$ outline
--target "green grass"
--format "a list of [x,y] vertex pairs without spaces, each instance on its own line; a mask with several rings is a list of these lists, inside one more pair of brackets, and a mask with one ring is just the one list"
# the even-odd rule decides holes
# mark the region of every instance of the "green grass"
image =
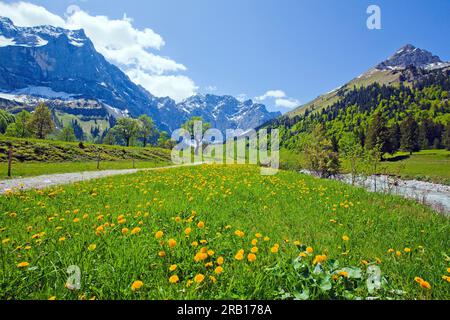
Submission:
[[396,157],[406,157],[406,159],[399,161],[386,161],[382,163],[382,167],[385,167],[386,172],[390,174],[397,174],[397,171],[403,178],[410,179],[415,179],[445,184],[450,185],[450,151],[444,150],[425,150],[409,156],[409,153],[399,153],[393,156]]
[[[444,150],[424,150],[411,155],[402,152],[398,153],[393,156],[387,156],[386,161],[380,162],[378,173],[399,176],[405,179],[414,179],[450,185],[450,151]],[[280,154],[281,160],[281,167],[285,169],[297,170],[305,168],[305,157],[304,153],[296,153],[290,150],[282,149]],[[350,168],[347,161],[342,160],[342,169],[344,173],[349,172]]]
[[133,168],[133,158],[135,163],[135,168],[149,168],[159,166],[163,166],[171,164],[171,151],[166,149],[154,148],[130,147],[98,145],[84,143],[82,148],[78,143],[73,143],[57,141],[12,138],[0,136],[0,179],[7,179],[7,160],[8,148],[7,143],[11,143],[13,147],[12,178],[24,177],[58,173],[89,171],[97,170],[97,160],[99,152],[101,157],[100,170],[113,169],[128,169]]
[[[113,177],[40,191],[12,194],[0,197],[0,280],[0,299],[80,299],[84,298],[109,299],[282,299],[299,298],[322,299],[352,299],[370,296],[399,299],[450,299],[450,284],[442,279],[449,266],[450,224],[448,219],[415,202],[392,196],[374,194],[334,181],[317,179],[285,170],[274,176],[261,176],[259,168],[252,166],[202,166],[140,173],[127,176]],[[383,288],[370,294],[366,287],[369,266],[378,266],[382,271]],[[81,290],[65,289],[68,266],[77,265],[81,271]],[[316,255],[327,255],[320,272],[314,273],[316,266],[313,262]],[[422,289],[414,278],[421,277],[431,285],[431,290]],[[215,274],[218,256],[224,258],[223,273]],[[247,258],[252,247],[257,247],[256,261],[250,263]],[[194,257],[203,247],[214,252],[196,256],[204,260],[195,262]],[[130,286],[139,279],[144,285],[134,292]],[[206,277],[199,283],[190,283],[199,273]],[[177,275],[180,281],[175,284],[168,282],[171,275]],[[242,262],[235,259],[239,250],[244,250]],[[164,232],[162,239],[155,239],[155,233],[160,230]],[[176,239],[176,245],[170,249],[169,239]],[[400,256],[390,253],[389,248],[401,252]],[[307,246],[311,246],[315,253],[306,253]],[[234,234],[238,229],[245,234],[241,237]],[[28,262],[28,266],[18,268],[20,262]],[[175,272],[168,269],[171,265],[177,265]],[[122,234],[122,228],[128,228],[128,233]],[[185,232],[186,228],[192,228],[188,236]],[[203,229],[196,225],[204,221]]]
[[[97,171],[97,162],[91,162],[64,162],[56,163],[38,162],[14,163],[12,167],[13,168],[12,172],[13,178],[55,174],[65,173],[92,171]],[[110,170],[133,169],[133,162],[129,160],[127,161],[109,161],[100,163],[100,170]],[[170,163],[165,161],[135,161],[134,168],[139,169],[159,167],[170,165]],[[7,163],[0,163],[0,179],[8,179],[7,174]]]

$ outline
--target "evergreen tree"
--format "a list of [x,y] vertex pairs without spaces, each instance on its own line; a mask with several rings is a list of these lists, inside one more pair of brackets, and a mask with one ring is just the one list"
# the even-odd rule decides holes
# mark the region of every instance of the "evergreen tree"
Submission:
[[366,147],[370,150],[375,148],[379,149],[381,153],[381,158],[384,153],[388,153],[391,152],[390,139],[389,131],[386,124],[387,124],[386,118],[384,116],[381,112],[376,112],[373,116],[372,120],[369,125],[367,132],[367,136]]
[[401,132],[399,124],[396,122],[389,130],[389,136],[391,152],[389,153],[393,154],[399,150],[401,145]]
[[401,150],[411,153],[420,151],[419,138],[419,128],[417,123],[414,118],[410,114],[402,123],[401,126]]
[[83,129],[79,123],[78,120],[74,119],[76,120],[72,120],[71,125],[74,131],[75,136],[77,140],[81,141],[85,140],[85,134]]
[[443,129],[442,138],[442,143],[445,148],[450,151],[450,121],[446,126],[444,130]]

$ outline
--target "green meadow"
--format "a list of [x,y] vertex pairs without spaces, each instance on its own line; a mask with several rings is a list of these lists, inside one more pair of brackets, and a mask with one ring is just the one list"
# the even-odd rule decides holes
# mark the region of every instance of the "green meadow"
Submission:
[[[0,299],[355,299],[450,299],[449,273],[450,223],[448,219],[417,203],[394,196],[375,194],[334,181],[322,180],[284,170],[273,176],[261,176],[257,166],[203,166],[197,167],[168,169],[107,178],[44,190],[8,194],[0,197],[0,236],[1,240]],[[79,270],[80,287],[70,282],[77,275],[66,273]]]

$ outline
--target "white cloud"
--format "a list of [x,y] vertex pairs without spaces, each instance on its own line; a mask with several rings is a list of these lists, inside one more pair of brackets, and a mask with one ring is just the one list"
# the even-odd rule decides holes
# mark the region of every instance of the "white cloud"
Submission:
[[255,100],[259,101],[263,101],[269,98],[282,98],[286,97],[286,95],[284,91],[280,90],[270,90],[261,96],[257,97],[255,97]]
[[297,99],[286,96],[288,95],[282,90],[268,90],[267,92],[260,96],[254,98],[254,100],[263,103],[263,102],[268,103],[274,103],[276,107],[278,107],[277,111],[285,111],[285,109],[292,109],[299,106],[301,104],[300,103]]
[[299,106],[300,104],[300,102],[298,100],[291,98],[286,99],[286,98],[275,99],[275,105],[279,107],[287,108],[292,109]]
[[164,97],[168,96],[179,102],[195,94],[198,88],[190,78],[182,75],[152,75],[138,68],[128,70],[127,74],[133,82],[141,85],[146,88],[151,92],[158,92],[160,97]]
[[197,89],[194,82],[186,76],[177,73],[188,70],[185,66],[169,58],[154,53],[149,50],[160,50],[165,44],[164,39],[150,28],[140,29],[134,28],[132,24],[133,20],[124,13],[123,19],[111,19],[106,16],[93,16],[76,5],[69,5],[63,18],[50,12],[43,7],[25,2],[20,2],[9,4],[0,2],[0,15],[8,17],[18,26],[33,26],[47,24],[72,29],[84,29],[86,34],[92,41],[97,51],[104,55],[106,59],[120,67],[132,80],[141,85],[153,94],[160,97],[168,96],[179,101],[195,93]]
[[6,17],[10,18],[17,26],[28,27],[48,24],[59,27],[65,27],[65,20],[59,16],[52,13],[47,10],[43,7],[39,6],[29,3],[20,1],[21,2],[11,3],[11,4],[0,2],[0,15]]

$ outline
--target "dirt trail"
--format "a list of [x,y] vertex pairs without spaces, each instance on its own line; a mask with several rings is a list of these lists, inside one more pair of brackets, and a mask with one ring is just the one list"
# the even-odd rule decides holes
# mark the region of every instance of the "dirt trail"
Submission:
[[94,171],[71,173],[45,175],[33,177],[6,180],[0,181],[0,194],[4,194],[6,192],[14,189],[15,190],[43,189],[54,186],[95,179],[111,176],[131,174],[141,171],[153,171],[177,168],[185,166],[192,166],[201,165],[201,163],[195,163],[197,164],[182,165],[178,165],[141,169],[108,170],[100,171]]

